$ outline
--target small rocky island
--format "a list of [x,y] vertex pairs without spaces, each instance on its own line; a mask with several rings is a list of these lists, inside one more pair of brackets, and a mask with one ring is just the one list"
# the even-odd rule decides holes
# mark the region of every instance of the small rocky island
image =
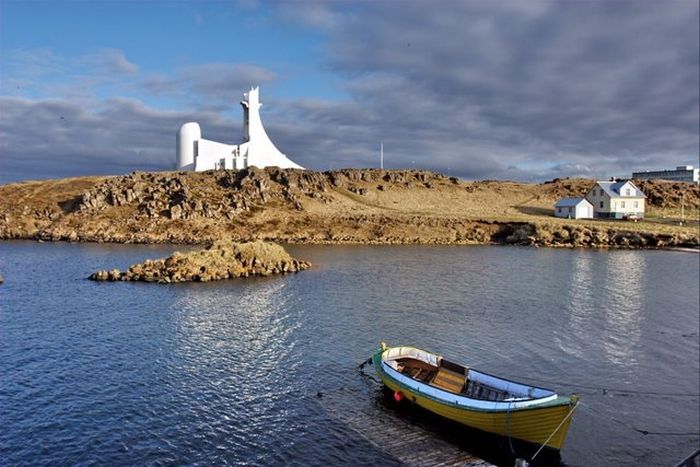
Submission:
[[241,243],[230,241],[219,241],[203,249],[186,253],[176,252],[166,259],[147,260],[140,264],[132,265],[127,271],[111,270],[98,271],[90,275],[89,279],[97,281],[139,281],[163,283],[172,283],[192,281],[204,282],[257,275],[262,276],[295,272],[307,269],[312,265],[308,262],[292,258],[284,248],[276,244],[260,241]]

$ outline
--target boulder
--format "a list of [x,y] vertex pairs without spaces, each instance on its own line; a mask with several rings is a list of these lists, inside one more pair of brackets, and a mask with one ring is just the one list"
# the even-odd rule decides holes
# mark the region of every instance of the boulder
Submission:
[[105,281],[109,280],[109,273],[105,270],[100,270],[90,275],[89,278],[90,280],[101,281]]

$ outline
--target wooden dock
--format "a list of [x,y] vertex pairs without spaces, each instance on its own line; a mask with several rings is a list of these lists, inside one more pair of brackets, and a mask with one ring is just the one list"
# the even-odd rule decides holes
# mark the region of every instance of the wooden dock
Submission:
[[493,467],[493,465],[470,454],[435,434],[400,417],[389,409],[377,406],[358,394],[358,390],[342,388],[323,394],[319,401],[328,414],[360,435],[378,449],[404,464],[412,466],[436,466]]

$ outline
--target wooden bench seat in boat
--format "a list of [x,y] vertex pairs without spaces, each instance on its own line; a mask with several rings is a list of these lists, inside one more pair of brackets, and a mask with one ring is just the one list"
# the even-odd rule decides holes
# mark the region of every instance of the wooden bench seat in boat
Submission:
[[464,389],[463,393],[467,396],[472,398],[493,401],[502,401],[511,396],[508,392],[496,389],[486,385],[470,380]]
[[461,393],[465,383],[465,376],[461,374],[443,367],[440,367],[435,377],[430,384],[434,386],[456,394]]
[[401,373],[406,375],[412,378],[426,383],[432,379],[435,374],[436,367],[422,361],[410,358],[405,358],[397,360],[397,370]]

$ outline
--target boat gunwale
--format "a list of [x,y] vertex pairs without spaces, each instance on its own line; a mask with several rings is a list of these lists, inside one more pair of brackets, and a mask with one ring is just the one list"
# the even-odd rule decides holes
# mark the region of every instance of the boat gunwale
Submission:
[[[452,362],[462,366],[467,372],[471,370],[471,371],[497,379],[511,383],[530,387],[532,388],[550,392],[558,395],[557,391],[546,387],[536,386],[518,381],[513,380],[479,370],[472,367],[469,367],[459,362]],[[396,346],[394,347],[388,347],[384,350],[379,349],[381,356],[387,350],[394,348],[401,348],[414,349],[420,351],[425,352],[438,357],[444,358],[444,356],[427,350],[418,348],[413,346]]]
[[[547,390],[552,392],[555,397],[554,399],[521,407],[513,406],[518,403],[534,401],[541,399],[553,397],[549,396],[542,398],[527,399],[518,401],[486,401],[450,392],[438,387],[431,386],[425,383],[406,376],[389,366],[383,359],[383,354],[388,348],[383,350],[379,349],[373,357],[374,362],[377,369],[396,384],[411,393],[416,393],[437,403],[450,406],[461,410],[477,412],[494,413],[500,413],[517,412],[565,406],[570,406],[572,401],[570,396],[561,396],[555,391],[543,388],[537,388]],[[418,384],[451,396],[455,396],[470,401],[479,401],[503,405],[503,407],[493,407],[487,408],[461,404],[456,401],[451,401],[440,398],[428,392],[424,392],[407,385],[402,381],[386,371],[383,365],[400,376],[410,379]],[[505,380],[517,384],[523,384],[516,381],[509,380],[475,370],[480,373]],[[401,347],[419,350],[430,353],[436,356],[440,355],[410,346],[399,346]]]

